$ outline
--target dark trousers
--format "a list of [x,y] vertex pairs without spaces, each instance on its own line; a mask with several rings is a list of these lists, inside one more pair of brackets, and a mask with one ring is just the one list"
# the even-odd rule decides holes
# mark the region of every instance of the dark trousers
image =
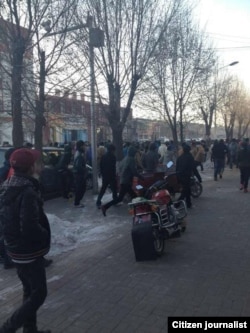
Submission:
[[225,165],[225,161],[224,159],[220,159],[216,158],[215,160],[214,158],[214,177],[217,178],[217,176],[223,173]]
[[96,204],[97,203],[99,205],[101,204],[101,200],[108,186],[110,186],[110,188],[112,192],[113,200],[116,200],[117,198],[117,184],[115,176],[113,179],[107,179],[103,178],[102,181],[102,186],[99,193]]
[[82,175],[74,174],[75,190],[75,196],[74,203],[75,205],[79,205],[86,191],[86,179],[85,175]]
[[200,162],[195,161],[195,165],[193,169],[193,173],[196,178],[197,178],[200,183],[202,182],[202,179],[199,172],[197,168],[200,164]]
[[232,170],[234,164],[235,165],[237,166],[237,159],[236,155],[231,155],[230,153],[229,158],[230,158],[229,161],[229,165]]
[[244,189],[247,189],[248,188],[248,184],[250,175],[250,168],[248,167],[240,167],[240,176],[241,184],[243,185]]
[[181,194],[179,198],[179,200],[185,200],[188,208],[190,208],[192,206],[191,199],[191,188],[190,177],[181,177],[180,180],[181,186],[182,184],[182,189]]
[[106,210],[112,206],[113,205],[115,205],[122,201],[124,197],[127,193],[132,197],[130,198],[135,198],[137,196],[135,192],[134,192],[132,188],[132,184],[121,184],[119,194],[116,200],[113,199],[113,200],[105,204],[104,206]]
[[62,188],[62,195],[64,198],[68,198],[68,196],[72,189],[73,177],[73,176],[70,170],[66,169],[65,169],[61,171],[60,172]]
[[37,319],[36,317],[37,311],[44,302],[46,298],[47,294],[46,274],[44,265],[43,258],[40,258],[35,261],[31,263],[27,264],[16,264],[17,268],[17,272],[18,276],[22,283],[23,287],[23,303],[12,315],[6,322],[3,326],[3,332],[16,332],[17,329],[23,326],[24,330],[22,331],[25,333],[31,333],[36,332],[37,328]]

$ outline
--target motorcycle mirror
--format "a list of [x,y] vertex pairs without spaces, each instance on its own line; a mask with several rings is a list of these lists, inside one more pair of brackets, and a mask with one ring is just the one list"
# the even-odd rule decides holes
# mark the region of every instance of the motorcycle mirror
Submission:
[[139,190],[143,189],[143,186],[141,185],[136,185],[136,189]]
[[171,168],[173,165],[174,164],[173,161],[170,161],[166,164],[167,168]]

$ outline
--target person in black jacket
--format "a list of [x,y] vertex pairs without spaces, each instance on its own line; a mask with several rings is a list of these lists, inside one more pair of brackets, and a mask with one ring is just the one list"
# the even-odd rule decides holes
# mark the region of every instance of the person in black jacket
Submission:
[[214,180],[217,181],[218,179],[218,175],[221,179],[224,170],[225,164],[225,160],[228,153],[228,149],[223,139],[222,139],[218,141],[215,141],[213,146],[212,151],[211,159],[214,163]]
[[107,152],[101,157],[100,164],[100,171],[102,178],[102,186],[99,193],[96,204],[98,208],[101,208],[101,200],[108,186],[110,186],[111,192],[112,190],[113,200],[117,200],[117,192],[116,171],[116,164],[115,149],[115,145],[111,144],[107,146]]
[[68,199],[72,188],[73,178],[72,172],[68,168],[71,161],[72,155],[72,150],[70,146],[71,145],[65,144],[64,148],[64,152],[60,158],[59,162],[57,166],[57,169],[60,175],[62,187],[62,197],[66,199]]
[[158,166],[159,162],[159,158],[160,156],[157,151],[157,147],[155,143],[150,143],[148,152],[145,153],[142,157],[142,165],[145,171],[148,172],[155,172]]
[[2,184],[0,193],[1,211],[1,219],[3,219],[4,238],[8,254],[16,266],[18,276],[23,286],[23,303],[3,325],[0,329],[0,333],[8,333],[15,332],[21,327],[23,327],[23,333],[50,333],[50,330],[41,331],[37,329],[37,311],[44,302],[47,295],[47,290],[46,275],[43,257],[49,252],[50,246],[50,228],[48,220],[43,208],[43,203],[41,198],[38,179],[42,169],[42,164],[41,153],[37,150],[22,148],[14,151],[10,158],[10,164],[14,170],[14,174]]
[[191,153],[190,152],[191,148],[188,144],[184,143],[185,144],[182,144],[183,153],[177,158],[176,165],[176,171],[178,175],[178,178],[182,186],[182,191],[179,200],[186,200],[186,203],[188,208],[192,208],[191,197],[190,179],[193,173],[194,166],[195,164],[194,159]]
[[86,167],[85,148],[84,150],[85,146],[84,141],[80,140],[76,142],[76,151],[74,156],[73,173],[75,185],[75,193],[74,206],[77,207],[84,207],[84,205],[80,203],[86,191],[86,182],[87,172]]
[[237,158],[240,171],[240,190],[244,190],[244,194],[248,192],[248,186],[250,174],[250,152],[247,142],[243,141],[241,144],[240,151],[239,149]]

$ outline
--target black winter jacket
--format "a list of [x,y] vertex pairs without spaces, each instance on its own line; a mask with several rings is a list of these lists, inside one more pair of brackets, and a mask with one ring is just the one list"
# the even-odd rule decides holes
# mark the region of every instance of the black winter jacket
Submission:
[[86,176],[86,160],[84,154],[84,152],[77,150],[74,157],[73,172],[75,174],[83,176]]
[[246,145],[244,146],[239,150],[238,155],[238,164],[240,168],[250,168],[250,152],[247,146]]
[[192,176],[194,165],[194,159],[191,153],[189,152],[184,152],[177,158],[176,165],[176,171],[179,175],[180,178],[189,178]]
[[3,183],[0,190],[0,213],[1,223],[3,223],[4,238],[7,251],[9,255],[14,261],[21,262],[29,261],[43,256],[49,252],[51,235],[49,223],[46,215],[43,209],[43,202],[40,195],[39,188],[39,184],[37,180],[31,177],[24,175],[15,175]]
[[114,154],[114,153],[108,151],[101,157],[100,164],[100,171],[103,178],[103,179],[108,180],[113,180],[116,176],[116,158]]
[[211,155],[212,160],[215,159],[225,159],[226,154],[228,153],[228,149],[226,145],[224,143],[220,142],[216,144],[215,144],[212,149],[212,157]]

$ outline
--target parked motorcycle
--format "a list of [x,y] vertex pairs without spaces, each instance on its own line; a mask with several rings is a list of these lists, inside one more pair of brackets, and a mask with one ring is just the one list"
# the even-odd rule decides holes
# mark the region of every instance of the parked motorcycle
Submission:
[[[159,189],[165,189],[169,191],[170,195],[174,198],[177,193],[181,193],[182,189],[182,186],[178,179],[178,174],[176,173],[172,173],[157,179],[153,174],[148,177],[144,176],[144,180],[140,180],[140,179],[135,177],[134,180],[133,184],[133,188],[139,197],[141,194],[141,190],[137,190],[137,186],[142,184],[143,188],[148,187],[152,189],[155,187]],[[197,198],[202,194],[203,188],[201,183],[193,176],[192,175],[190,181],[191,191],[191,195],[193,198]]]
[[[181,193],[182,189],[182,185],[178,180],[178,173],[173,173],[168,175],[162,180],[160,180],[153,185],[155,185],[159,188],[163,189],[167,189],[173,198],[177,193]],[[202,193],[203,189],[202,184],[193,176],[191,176],[190,181],[191,196],[194,198],[198,198]]]
[[[172,202],[170,193],[166,190],[158,189],[154,186],[153,188],[145,189],[138,184],[137,189],[139,191],[144,191],[144,197],[138,197],[134,199],[128,204],[130,213],[133,217],[132,239],[136,258],[136,260],[142,260],[153,259],[153,257],[161,256],[164,250],[165,244],[165,240],[171,237],[177,237],[181,235],[181,231],[185,231],[186,226],[184,217],[185,218],[187,214],[186,206],[184,201],[180,201]],[[143,241],[142,237],[147,238],[148,241]]]

